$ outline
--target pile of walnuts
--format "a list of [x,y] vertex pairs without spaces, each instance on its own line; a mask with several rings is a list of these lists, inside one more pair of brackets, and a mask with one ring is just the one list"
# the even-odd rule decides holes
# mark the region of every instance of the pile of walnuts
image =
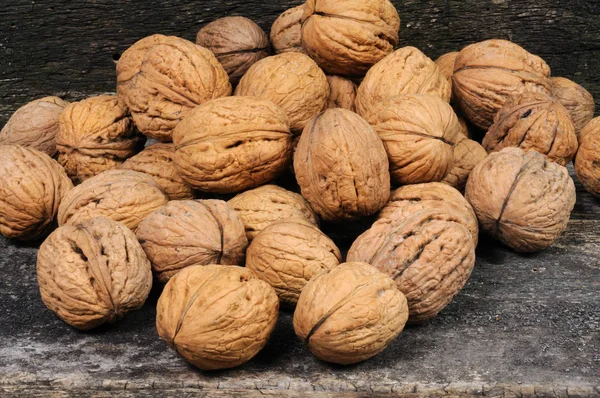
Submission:
[[[159,336],[189,362],[206,371],[243,365],[263,348],[276,325],[280,306],[294,312],[294,331],[310,351],[323,360],[346,365],[365,360],[384,350],[402,331],[406,323],[422,323],[438,315],[466,285],[473,269],[480,230],[520,253],[548,249],[565,230],[575,203],[575,186],[565,166],[574,160],[576,174],[586,188],[600,197],[600,119],[594,119],[594,99],[585,89],[570,80],[552,76],[546,62],[517,45],[503,40],[486,40],[433,60],[415,47],[397,48],[400,17],[389,0],[347,1],[311,0],[282,14],[274,23],[269,37],[257,24],[243,17],[220,18],[201,29],[194,43],[178,37],[155,35],[139,40],[123,53],[116,67],[117,95],[95,96],[73,104],[51,96],[31,102],[17,111],[0,132],[0,233],[9,239],[43,241],[38,254],[37,273],[41,296],[46,306],[72,327],[85,330],[116,321],[145,303],[154,281],[165,285],[157,307],[156,324]],[[346,251],[320,230],[321,223],[335,224],[339,230],[363,220],[372,222]],[[471,138],[474,131],[486,132],[481,144]],[[290,190],[276,184],[297,181]]]

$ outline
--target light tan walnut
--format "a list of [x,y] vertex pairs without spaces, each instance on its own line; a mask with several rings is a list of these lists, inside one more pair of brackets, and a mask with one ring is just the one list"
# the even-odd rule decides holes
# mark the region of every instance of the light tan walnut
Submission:
[[299,52],[304,53],[301,41],[301,19],[304,13],[304,4],[297,6],[289,9],[282,13],[274,22],[271,28],[270,35],[270,40],[274,50],[278,53],[289,52]]
[[469,176],[474,167],[486,158],[487,154],[486,150],[477,142],[460,135],[454,148],[454,164],[452,168],[442,181],[452,186],[463,193]]
[[561,77],[552,77],[552,95],[569,111],[575,126],[575,130],[577,134],[585,127],[587,123],[593,119],[595,112],[595,104],[593,96],[583,87],[576,83],[568,79]]
[[580,132],[580,146],[575,161],[575,171],[578,179],[582,183],[586,190],[600,198],[600,118],[595,118],[586,125]]
[[357,86],[353,81],[340,76],[326,76],[330,87],[330,93],[327,108],[342,108],[350,110],[354,112],[355,110],[355,102]]

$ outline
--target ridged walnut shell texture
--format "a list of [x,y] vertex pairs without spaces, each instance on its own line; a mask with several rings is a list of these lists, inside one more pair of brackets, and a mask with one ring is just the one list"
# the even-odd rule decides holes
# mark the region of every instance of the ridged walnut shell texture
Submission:
[[434,61],[438,67],[440,72],[448,81],[451,86],[452,82],[452,76],[454,72],[454,68],[455,62],[459,52],[451,52],[442,55]]
[[506,148],[499,152],[491,154],[473,170],[466,186],[466,197],[472,205],[477,216],[482,230],[518,252],[534,252],[549,248],[566,228],[576,200],[575,187],[566,168],[550,161],[544,156],[536,152],[525,152],[518,148]]
[[196,265],[222,264],[229,265],[243,265],[248,242],[245,233],[243,223],[237,215],[224,201],[216,200],[207,200],[191,201],[172,201],[149,215],[139,224],[136,235],[143,248],[152,264],[153,270],[159,281],[165,283],[182,269],[189,266]]
[[228,201],[229,206],[238,214],[244,224],[248,240],[251,241],[263,230],[270,225],[278,221],[290,219],[303,219],[315,226],[319,225],[318,219],[314,212],[306,200],[300,195],[275,185],[266,185],[241,193]]
[[530,92],[509,98],[494,118],[494,123],[487,132],[482,143],[483,147],[489,152],[496,152],[506,147],[518,147],[526,151],[536,151],[546,155],[548,159],[564,166],[570,162],[576,154],[578,146],[577,137],[575,133],[575,127],[568,111],[557,101],[545,94]]
[[582,183],[586,190],[600,198],[600,118],[596,118],[591,121],[581,130],[580,137],[580,146],[575,161],[575,171],[578,179]]
[[236,96],[252,96],[269,100],[280,106],[287,114],[292,132],[299,133],[311,119],[326,107],[329,95],[329,86],[326,76],[313,60],[303,54],[296,52],[289,52],[265,58],[255,63],[242,78],[235,91]]
[[593,119],[595,111],[595,104],[593,96],[582,86],[568,79],[561,77],[552,77],[552,96],[556,98],[570,113],[573,121],[575,125],[575,129],[577,134],[585,127],[587,123]]
[[134,155],[144,147],[145,137],[135,132],[133,122],[126,104],[115,96],[106,95],[89,98],[80,102],[70,103],[60,115],[60,129],[56,139],[59,153],[58,160],[72,180],[77,183],[82,182],[106,170],[117,168],[128,158]]
[[193,108],[209,100],[230,95],[232,90],[228,75],[210,50],[178,37],[158,35],[153,35],[140,40],[123,53],[117,64],[117,94],[127,105],[131,111],[135,124],[140,131],[149,137],[162,141],[172,141],[172,131],[182,117]]
[[413,47],[405,47],[397,50],[383,59],[371,68],[358,88],[356,100],[356,109],[360,115],[367,118],[371,112],[375,112],[382,103],[396,96],[404,94],[425,94],[435,96],[446,102],[450,102],[451,92],[451,87],[447,80],[442,74],[435,63],[418,49]]
[[539,57],[531,54],[517,44],[504,40],[489,40],[467,46],[460,52],[456,60],[453,78],[453,95],[459,107],[470,122],[481,129],[486,130],[493,124],[494,117],[509,97],[528,91],[539,92],[550,94],[551,87],[550,74],[550,67]]
[[152,275],[149,262],[132,232],[120,223],[104,218],[96,218],[75,226],[64,226],[54,231],[40,247],[37,262],[37,276],[42,299],[48,308],[55,313],[64,321],[77,329],[88,330],[106,323],[115,323],[127,313],[142,307],[148,296],[152,285]]
[[58,221],[61,226],[67,224],[76,225],[86,220],[97,217],[105,217],[122,223],[134,231],[140,222],[149,214],[167,203],[168,199],[162,190],[150,176],[146,174],[128,170],[108,170],[84,182],[70,191],[63,199],[59,208]]
[[28,103],[17,110],[10,118],[0,132],[0,145],[19,145],[31,147],[47,154],[53,158],[57,152],[56,145],[56,138],[59,128],[59,118],[60,114],[69,103],[58,97],[51,96],[42,98]]
[[197,44],[212,51],[229,76],[231,84],[235,85],[251,66],[259,60],[268,56],[270,51],[269,39],[262,29],[250,19],[239,16],[219,18],[205,26],[198,32],[196,39]]
[[388,200],[390,192],[390,183],[388,159],[383,144],[371,126],[357,114],[344,109],[328,109],[310,122],[303,132],[294,156],[294,167],[297,181],[303,195],[317,213],[325,220],[334,221],[352,220],[374,214],[382,208]]
[[339,76],[327,76],[330,89],[330,93],[328,101],[327,108],[341,108],[350,110],[355,112],[355,104],[357,85],[349,79]]
[[309,281],[301,293],[294,315],[293,321],[295,333],[307,346],[313,354],[322,360],[345,365],[364,361],[382,352],[402,331],[408,318],[407,300],[396,287],[394,281],[368,264],[348,262],[340,265],[328,271],[319,274]]
[[316,227],[302,219],[291,219],[277,222],[269,226],[256,236],[248,248],[246,262],[246,267],[256,273],[258,277],[271,285],[275,290],[281,302],[291,306],[295,306],[299,296],[305,286],[310,279],[319,273],[330,269],[340,264],[342,260],[341,254],[335,243]]
[[451,170],[442,181],[463,192],[465,188],[469,175],[476,166],[487,157],[487,151],[477,142],[462,135],[460,135],[454,148],[454,164]]
[[304,4],[291,8],[282,13],[274,22],[270,31],[270,41],[276,53],[293,52],[299,52],[304,53],[301,41],[301,19],[304,13]]
[[270,101],[252,97],[229,97],[211,101],[193,110],[182,120],[174,131],[175,157],[175,165],[183,180],[191,186],[202,191],[217,193],[231,193],[243,191],[271,181],[286,170],[292,158],[292,138],[285,113],[282,109]]
[[34,240],[45,234],[54,226],[60,203],[73,185],[61,166],[45,153],[32,148],[15,145],[0,145],[0,234],[8,238],[23,240]]
[[334,0],[309,0],[305,3],[302,21],[302,44],[307,54],[313,58],[322,69],[331,74],[351,76],[364,76],[371,66],[392,52],[398,41],[398,32],[400,28],[400,18],[393,4],[387,0],[352,0],[341,2]]
[[253,272],[245,268],[233,266],[209,265],[188,267],[179,273],[167,283],[158,302],[156,326],[160,337],[172,348],[188,362],[203,370],[212,370],[230,368],[241,365],[249,360],[263,348],[275,327],[278,317],[279,301],[272,287],[265,282],[257,278]]

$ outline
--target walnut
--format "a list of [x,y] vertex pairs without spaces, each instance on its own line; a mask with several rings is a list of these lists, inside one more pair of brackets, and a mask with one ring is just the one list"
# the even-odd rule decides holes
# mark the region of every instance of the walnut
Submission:
[[211,101],[191,111],[178,125],[173,134],[175,148],[175,165],[183,180],[194,188],[207,192],[222,193],[231,193],[243,191],[268,182],[280,175],[287,169],[292,157],[292,138],[284,111],[270,101],[251,97],[229,97]]
[[123,53],[117,64],[117,94],[128,106],[138,129],[147,136],[162,141],[172,141],[172,131],[183,116],[193,108],[211,99],[228,96],[232,93],[228,76],[211,51],[186,40],[174,36],[153,35],[140,40]]
[[0,234],[8,238],[23,240],[35,240],[46,234],[54,225],[59,206],[68,191],[73,188],[73,184],[60,165],[46,154],[33,148],[16,145],[0,145]]
[[450,52],[445,54],[444,54],[435,60],[435,62],[438,67],[441,74],[447,79],[449,84],[452,85],[452,76],[454,72],[454,67],[455,61],[459,53],[460,52]]
[[309,281],[300,295],[293,319],[295,333],[306,345],[315,356],[322,360],[340,364],[351,364],[366,360],[383,351],[402,332],[408,317],[407,299],[395,286],[394,281],[367,264],[349,262],[319,274]]
[[340,76],[327,76],[328,84],[329,82],[330,92],[327,107],[330,108],[342,108],[350,110],[354,112],[355,110],[355,101],[357,88],[355,83],[350,80]]
[[342,257],[340,252],[335,243],[316,227],[303,219],[290,219],[277,222],[270,225],[257,235],[248,248],[246,263],[246,267],[256,273],[259,278],[267,282],[274,288],[282,303],[292,306],[296,305],[300,293],[310,279],[319,273],[330,269],[340,264]]
[[584,88],[578,84],[568,79],[561,77],[552,77],[552,94],[570,113],[575,126],[577,135],[594,116],[595,110],[595,104],[593,96]]
[[465,119],[458,115],[457,115],[460,128],[459,133],[466,137],[467,138],[472,138],[472,135],[470,130]]
[[569,113],[559,102],[542,93],[527,92],[508,99],[494,118],[494,123],[487,132],[482,143],[483,147],[489,152],[498,151],[506,147],[516,146],[526,151],[533,150],[544,154],[551,160],[564,166],[572,160],[576,153],[578,146],[575,128]]
[[371,68],[358,88],[356,100],[356,109],[361,116],[368,117],[370,112],[375,111],[384,102],[398,95],[407,94],[426,94],[438,97],[449,103],[451,95],[451,87],[447,80],[441,73],[435,63],[418,49],[413,47],[404,47],[392,53]]
[[457,140],[461,128],[454,112],[450,105],[437,97],[429,95],[400,95],[392,98],[381,104],[377,112],[371,113],[367,120],[383,140],[389,159],[390,173],[393,181],[399,184],[413,184],[417,183],[441,181],[453,167],[453,148]]
[[349,76],[363,76],[369,69],[373,65],[393,51],[394,46],[398,43],[398,32],[400,28],[400,18],[393,4],[387,0],[353,0],[342,2],[334,0],[307,0],[304,7],[304,13],[302,17],[302,44],[306,52],[328,73]]
[[156,326],[160,337],[172,348],[188,362],[203,370],[211,370],[235,367],[247,362],[263,348],[275,327],[278,317],[279,301],[272,287],[265,282],[257,278],[253,272],[245,268],[234,266],[209,265],[189,267],[181,271],[167,283],[158,301]]
[[526,152],[519,148],[510,147],[489,155],[485,160],[477,165],[470,175],[466,188],[466,197],[472,205],[480,224],[482,230],[518,252],[533,252],[542,250],[552,245],[566,228],[575,203],[575,186],[566,168],[550,161],[544,156],[535,151]]
[[150,175],[129,170],[108,170],[84,182],[67,193],[61,203],[58,213],[58,222],[61,226],[67,224],[75,225],[89,219],[101,216],[121,222],[131,229],[135,230],[141,221],[152,212],[167,203],[168,199],[162,190]]
[[307,125],[301,136],[294,158],[295,174],[303,196],[308,200],[314,210],[324,219],[330,221],[352,220],[373,214],[380,210],[388,200],[390,191],[390,182],[388,161],[384,146],[372,127],[358,115],[346,109],[337,108],[327,110],[316,117]]
[[57,153],[56,144],[56,138],[59,128],[59,116],[68,103],[57,97],[50,96],[42,98],[28,103],[17,110],[10,118],[0,132],[0,145],[19,145],[31,147],[47,154],[53,158]]
[[246,72],[250,66],[259,60],[268,56],[270,51],[269,39],[262,29],[250,19],[239,16],[219,18],[205,26],[197,33],[196,44],[211,50],[228,74],[231,84],[235,85]]
[[575,171],[578,179],[582,183],[586,190],[600,198],[600,118],[594,118],[580,131],[580,146],[575,161]]
[[113,323],[119,320],[129,312],[141,308],[150,293],[152,282],[152,275],[149,262],[133,233],[122,224],[105,218],[99,217],[84,222],[76,226],[68,225],[55,230],[41,246],[37,258],[37,277],[42,299],[47,307],[68,324],[78,329],[89,330],[106,323]]
[[304,4],[297,6],[289,9],[282,13],[275,21],[271,27],[270,36],[271,43],[276,53],[291,52],[298,52],[305,53],[301,41],[301,19],[304,13]]
[[242,193],[229,200],[228,204],[233,208],[242,220],[244,224],[248,240],[251,241],[263,230],[270,225],[280,220],[295,219],[303,219],[313,225],[318,227],[318,221],[317,217],[306,200],[300,195],[275,185],[265,185]]
[[451,302],[464,286],[468,280],[475,263],[474,243],[470,232],[454,214],[440,210],[428,210],[415,213],[409,218],[399,217],[384,218],[378,221],[354,242],[348,253],[348,261],[356,261],[367,262],[391,277],[395,281],[398,288],[407,298],[409,310],[409,322],[418,323],[432,318]]
[[455,67],[453,77],[453,96],[464,114],[474,125],[484,130],[488,129],[493,123],[494,117],[506,100],[512,96],[528,91],[541,92],[549,94],[551,89],[550,74],[550,68],[542,59],[529,53],[517,44],[504,40],[488,40],[465,47],[459,54],[455,62]]
[[479,143],[461,135],[460,134],[454,149],[454,164],[451,170],[442,181],[463,192],[465,188],[469,175],[476,165],[485,159],[487,155],[486,151]]
[[316,63],[307,56],[296,52],[287,52],[275,56],[264,58],[253,65],[241,80],[235,91],[235,95],[242,96],[253,96],[272,101],[283,109],[287,114],[292,132],[299,133],[310,120],[326,107],[329,94],[329,87],[326,76]]

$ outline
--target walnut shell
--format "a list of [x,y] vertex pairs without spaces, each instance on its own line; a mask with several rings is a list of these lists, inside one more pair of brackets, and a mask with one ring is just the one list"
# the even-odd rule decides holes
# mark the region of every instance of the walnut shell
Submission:
[[435,62],[438,67],[441,74],[447,79],[449,84],[452,85],[452,76],[454,72],[454,65],[459,52],[450,52],[445,54],[444,54],[435,60]]
[[330,91],[327,108],[343,108],[355,112],[355,102],[357,86],[353,81],[340,76],[327,76],[328,84],[329,82]]
[[429,210],[412,214],[411,218],[385,218],[378,221],[354,242],[348,253],[348,261],[357,261],[369,263],[393,279],[408,301],[409,313],[409,322],[414,323],[421,322],[433,318],[457,295],[467,282],[475,263],[475,253],[473,240],[470,232],[457,217],[450,213],[439,210]]
[[330,221],[352,220],[373,214],[380,210],[388,200],[390,191],[390,183],[388,159],[383,144],[371,126],[357,114],[345,109],[327,109],[316,117],[304,129],[294,156],[294,166],[296,177],[302,193],[317,213],[324,219]]
[[307,56],[297,52],[289,52],[265,58],[255,63],[248,71],[241,80],[235,91],[236,96],[253,96],[269,100],[280,106],[287,114],[292,132],[299,133],[310,120],[326,107],[329,94],[329,87],[326,76],[316,63]]
[[153,35],[140,40],[123,53],[117,64],[117,93],[130,109],[137,128],[148,137],[163,141],[172,141],[172,131],[182,117],[193,108],[209,100],[230,95],[232,90],[228,75],[210,50],[183,39],[173,36]]
[[244,224],[248,241],[252,241],[260,232],[270,225],[278,221],[290,219],[303,219],[313,225],[318,226],[318,219],[307,201],[300,195],[275,185],[265,185],[237,195],[228,201],[229,206],[238,214]]
[[373,65],[393,51],[394,47],[398,42],[398,32],[400,28],[400,18],[394,5],[389,0],[350,0],[342,3],[336,0],[307,0],[304,7],[304,13],[302,17],[302,44],[306,52],[328,73],[349,76],[363,76],[369,69]]
[[297,6],[289,9],[282,13],[274,22],[271,28],[270,35],[270,41],[276,53],[293,52],[298,52],[305,53],[301,41],[301,19],[304,13],[304,4]]
[[68,225],[55,230],[41,246],[37,258],[37,276],[42,299],[47,307],[54,312],[64,321],[77,329],[88,330],[106,323],[113,323],[119,320],[127,313],[142,307],[150,292],[152,284],[152,275],[149,262],[133,233],[122,224],[105,218],[99,217],[84,222],[76,226]]
[[69,103],[58,97],[51,96],[39,99],[28,103],[17,110],[10,118],[0,132],[0,145],[19,145],[31,147],[47,154],[53,158],[57,152],[56,143],[56,138],[59,128],[59,118],[60,114]]
[[466,197],[473,207],[479,221],[482,230],[518,252],[533,252],[542,250],[552,245],[566,228],[575,203],[575,186],[566,168],[550,161],[538,152],[525,152],[519,148],[505,148],[499,152],[493,153],[475,167],[470,176],[466,188]]
[[517,44],[504,40],[489,40],[467,46],[461,51],[456,59],[453,77],[453,96],[465,116],[477,127],[486,130],[492,125],[496,114],[510,97],[527,91],[550,93],[551,86],[550,75],[550,67],[539,57],[531,54]]
[[174,131],[175,157],[175,166],[184,181],[194,188],[204,191],[218,193],[230,193],[239,192],[269,182],[284,172],[291,161],[292,153],[292,138],[284,111],[270,101],[251,97],[229,97],[211,101],[193,110],[182,120]]
[[45,153],[32,148],[15,145],[0,145],[0,234],[8,238],[23,240],[34,240],[46,234],[54,225],[59,206],[68,191],[73,188],[73,184],[59,164]]
[[461,134],[467,138],[472,138],[472,135],[470,130],[465,119],[458,115],[457,115],[460,127],[459,133]]
[[58,222],[61,226],[66,224],[75,225],[92,218],[102,216],[122,223],[131,229],[135,230],[141,221],[152,212],[167,203],[168,199],[162,190],[149,175],[129,170],[108,170],[84,182],[67,193],[61,203],[58,213]]
[[479,143],[468,138],[460,134],[454,149],[454,164],[452,168],[442,181],[443,182],[452,186],[462,192],[464,191],[468,178],[474,167],[487,157],[487,152]]
[[396,287],[394,281],[367,264],[348,262],[319,274],[309,281],[300,295],[293,319],[295,333],[307,346],[313,354],[322,360],[340,364],[351,364],[366,360],[382,352],[402,331],[408,318],[408,310],[406,298]]
[[438,97],[449,103],[451,95],[451,87],[447,80],[441,73],[435,63],[418,49],[413,47],[405,47],[397,50],[383,59],[371,68],[358,88],[356,100],[356,109],[361,116],[368,117],[370,112],[375,111],[384,102],[398,95],[407,94],[426,94]]
[[235,367],[247,362],[263,348],[275,327],[278,317],[279,301],[272,287],[265,282],[257,278],[253,272],[245,268],[234,266],[208,265],[185,268],[167,283],[158,301],[156,326],[160,337],[172,348],[188,362],[203,370],[211,370]]
[[188,200],[184,201],[172,201],[150,214],[139,225],[135,234],[152,264],[153,271],[160,282],[165,283],[181,270],[192,265],[224,264],[229,265],[243,265],[248,241],[246,237],[243,224],[239,217],[224,201],[216,200],[201,200],[197,201]]
[[585,127],[587,123],[593,119],[595,112],[595,104],[593,96],[583,87],[576,83],[568,79],[561,77],[552,77],[552,95],[569,111],[575,126],[575,130],[577,134]]
[[600,118],[594,118],[580,131],[580,146],[575,161],[575,171],[578,179],[582,183],[586,190],[600,198]]

